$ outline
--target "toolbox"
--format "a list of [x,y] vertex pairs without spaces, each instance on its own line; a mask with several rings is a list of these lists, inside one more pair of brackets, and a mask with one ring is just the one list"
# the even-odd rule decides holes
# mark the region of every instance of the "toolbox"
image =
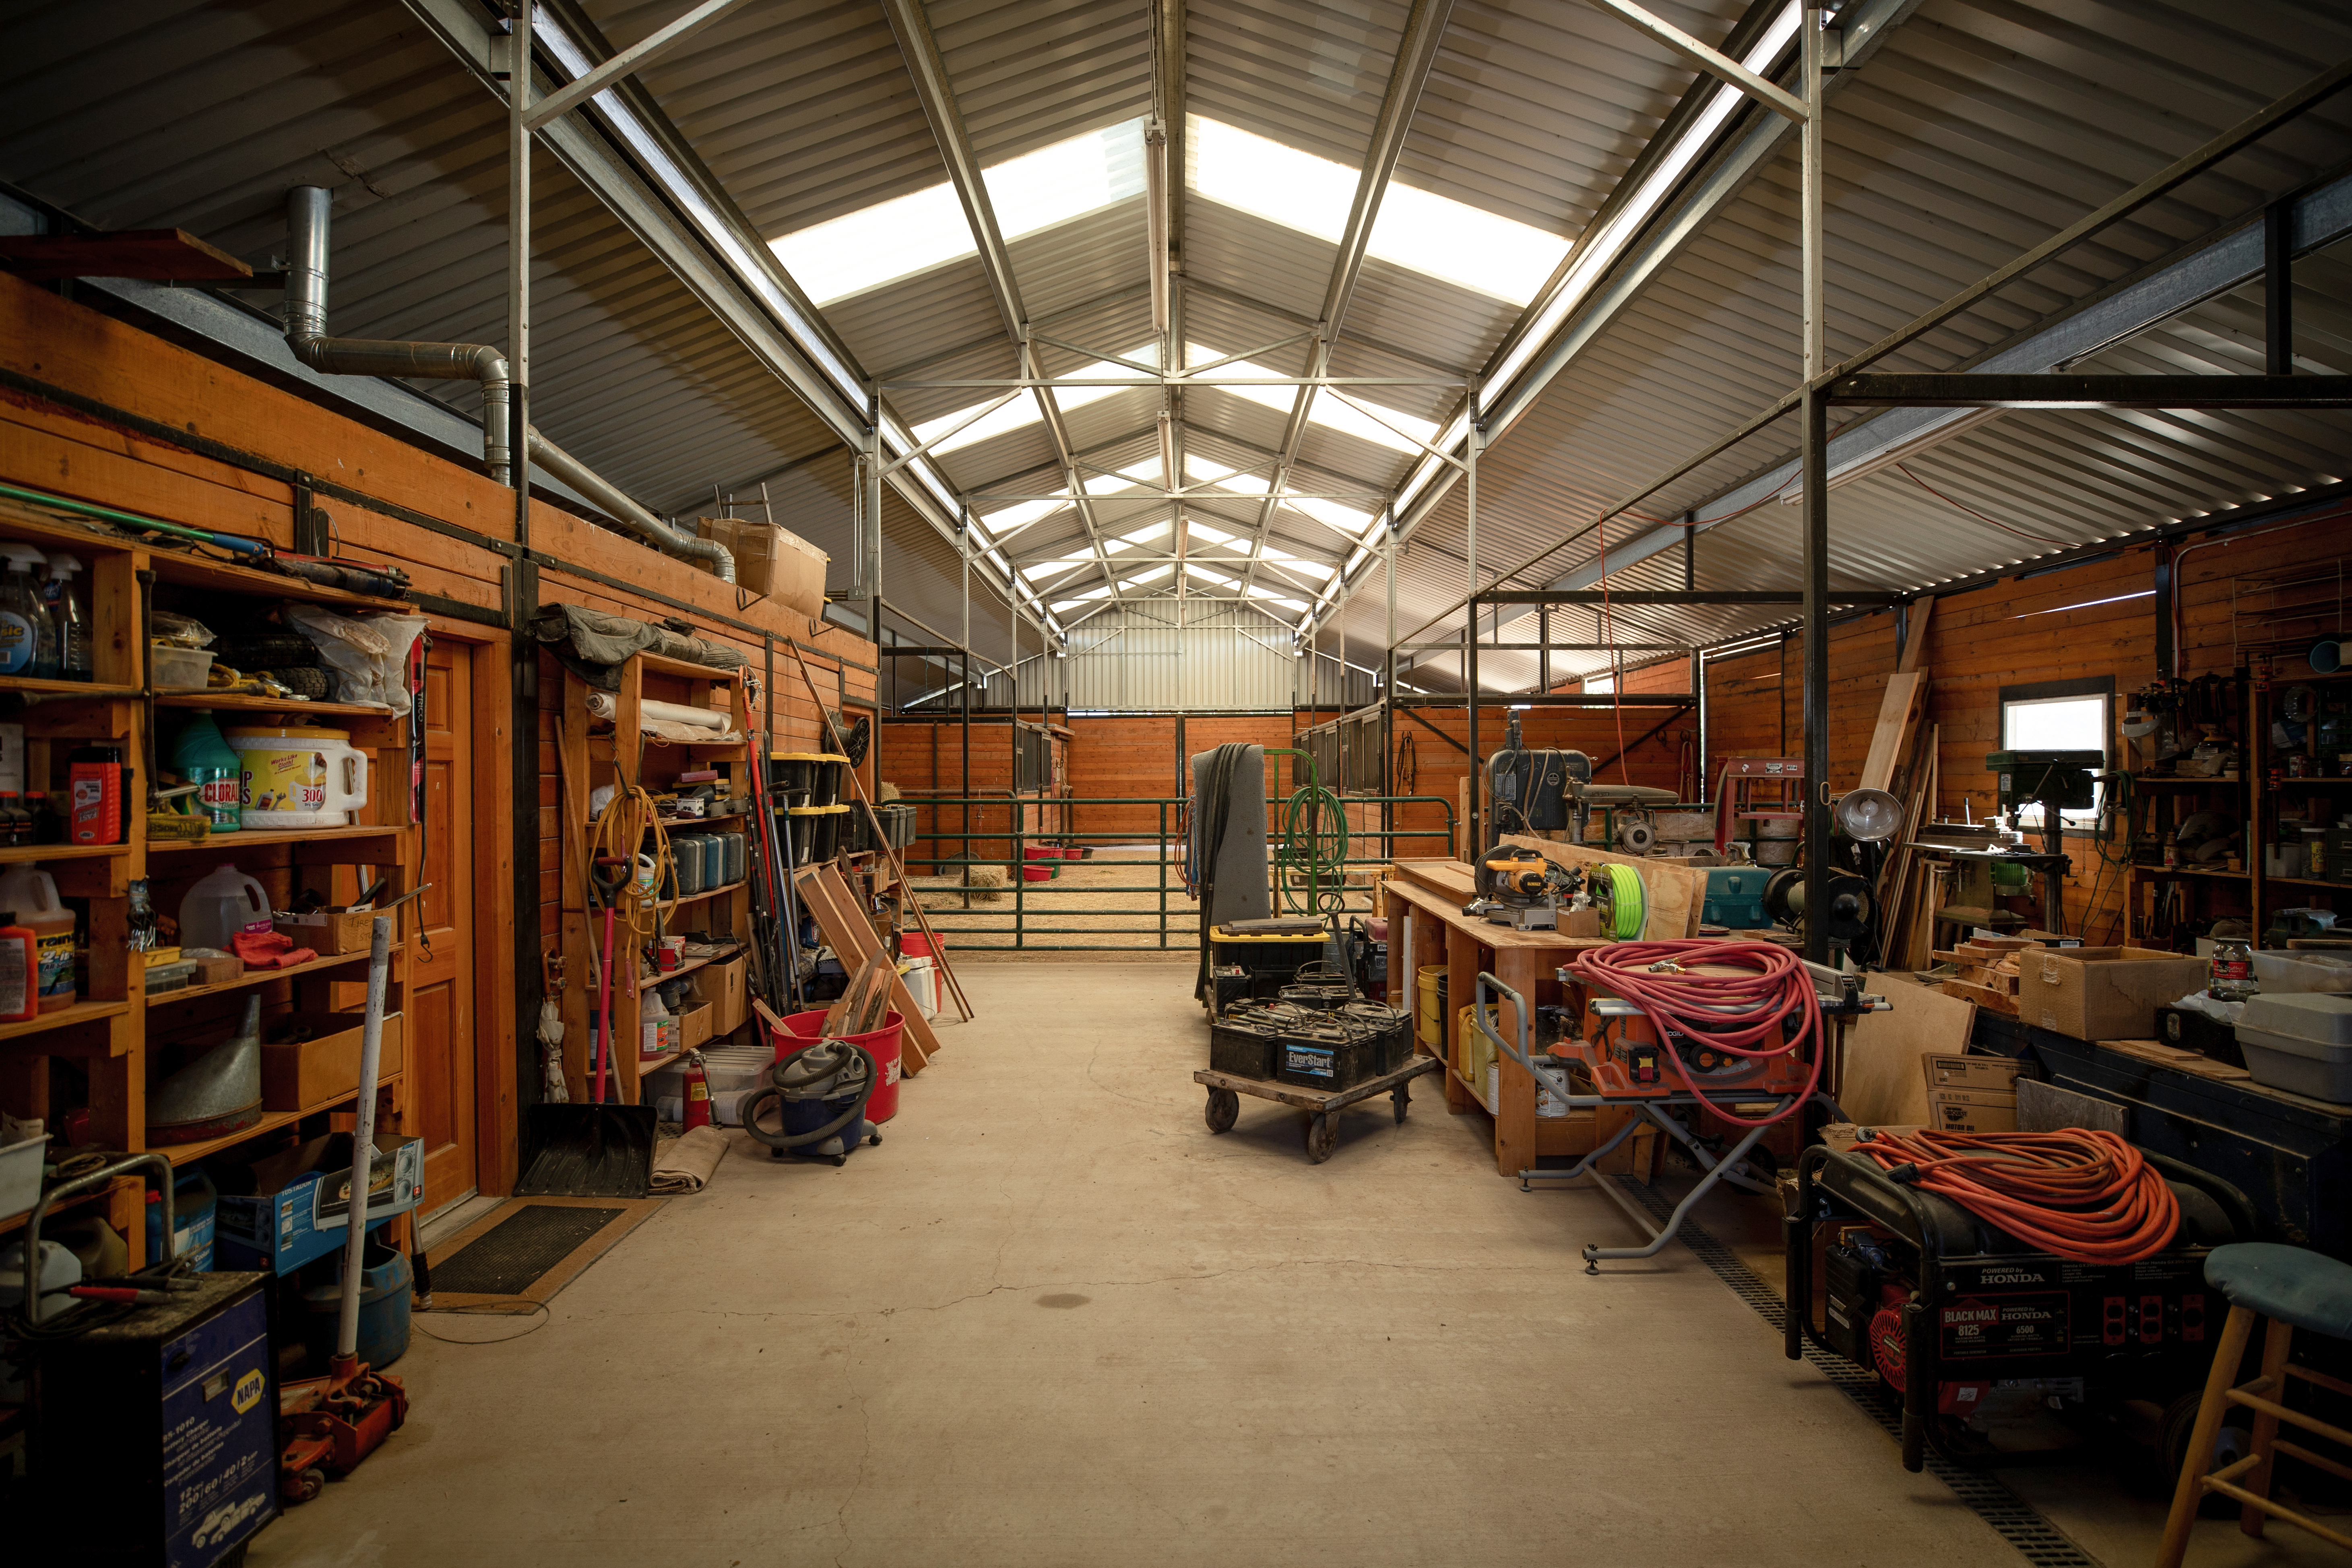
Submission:
[[1322,961],[1328,934],[1318,921],[1297,921],[1304,930],[1236,932],[1223,925],[1213,929],[1212,963],[1219,968],[1238,966],[1250,975],[1249,996],[1270,999],[1277,996],[1284,986],[1296,983],[1300,968]]

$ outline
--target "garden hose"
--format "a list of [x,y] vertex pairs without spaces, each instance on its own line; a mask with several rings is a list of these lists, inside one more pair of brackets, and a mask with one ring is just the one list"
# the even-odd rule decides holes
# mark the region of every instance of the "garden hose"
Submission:
[[2143,1262],[2169,1247],[2179,1225],[2179,1203],[2162,1175],[2124,1138],[2102,1130],[1974,1134],[1927,1130],[1906,1135],[1873,1131],[1855,1145],[1896,1181],[1941,1196],[2038,1248],[2071,1261],[2110,1266]]
[[1280,879],[1285,906],[1289,911],[1320,917],[1344,910],[1344,884],[1349,837],[1344,805],[1333,792],[1311,783],[1295,791],[1285,803],[1276,862],[1286,872],[1305,871],[1308,886],[1302,900],[1289,874]]
[[[1567,967],[1580,981],[1639,1006],[1650,1019],[1663,1045],[1672,1035],[1725,1055],[1757,1059],[1802,1053],[1811,1041],[1810,1072],[1804,1088],[1780,1111],[1759,1120],[1737,1116],[1707,1095],[1686,1069],[1679,1050],[1660,1051],[1687,1090],[1720,1120],[1742,1129],[1771,1125],[1801,1110],[1819,1083],[1825,1049],[1821,1012],[1811,975],[1792,952],[1772,942],[1685,939],[1641,942],[1626,941],[1578,952]],[[1728,974],[1694,973],[1685,966],[1701,964],[1746,971]],[[1791,1018],[1799,1021],[1793,1035],[1785,1026]]]
[[1638,940],[1643,934],[1647,921],[1644,888],[1638,872],[1633,868],[1620,864],[1609,863],[1596,868],[1598,874],[1606,876],[1610,903],[1609,935],[1621,942]]

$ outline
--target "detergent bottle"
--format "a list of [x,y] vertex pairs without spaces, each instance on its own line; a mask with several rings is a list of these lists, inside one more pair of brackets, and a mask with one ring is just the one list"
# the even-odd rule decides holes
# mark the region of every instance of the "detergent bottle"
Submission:
[[231,749],[210,710],[197,710],[180,732],[172,757],[172,767],[184,783],[199,784],[199,807],[210,821],[210,831],[215,835],[240,830],[241,762],[238,753]]
[[39,660],[46,642],[54,675],[55,630],[30,570],[34,563],[46,561],[40,551],[26,543],[0,542],[0,557],[5,557],[5,572],[0,574],[0,676],[40,677]]
[[[179,911],[179,935],[183,947],[204,947],[234,952],[234,937],[246,932],[269,932],[273,908],[262,885],[230,864],[221,866],[194,884],[184,898]],[[5,903],[5,880],[0,879],[0,903]]]
[[75,963],[75,915],[60,900],[52,876],[31,864],[21,864],[0,875],[0,908],[15,911],[15,925],[33,932],[37,952],[38,1007],[44,1014],[70,1006],[79,999]]

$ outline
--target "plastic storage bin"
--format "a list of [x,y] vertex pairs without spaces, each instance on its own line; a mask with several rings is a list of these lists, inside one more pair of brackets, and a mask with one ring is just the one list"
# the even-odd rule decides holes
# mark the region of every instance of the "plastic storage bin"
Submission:
[[28,1211],[39,1201],[47,1139],[45,1135],[37,1135],[0,1150],[0,1222]]
[[209,650],[193,649],[158,644],[150,650],[153,688],[160,690],[202,690],[207,686],[209,670],[215,657]]
[[2258,995],[2248,1002],[2235,1033],[2248,1069],[2257,1083],[2294,1093],[2338,1103],[2352,1103],[2352,995],[2310,993]]

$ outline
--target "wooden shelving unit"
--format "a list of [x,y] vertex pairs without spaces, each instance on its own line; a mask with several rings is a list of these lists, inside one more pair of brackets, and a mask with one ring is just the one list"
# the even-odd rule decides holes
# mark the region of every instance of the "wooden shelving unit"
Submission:
[[[642,652],[622,664],[613,721],[592,720],[588,709],[589,687],[567,670],[559,742],[571,793],[562,813],[562,902],[565,966],[565,1070],[575,1101],[586,1101],[593,1068],[595,983],[602,925],[601,910],[593,913],[584,879],[583,851],[598,826],[590,814],[590,796],[602,786],[636,784],[657,795],[669,790],[679,773],[717,769],[722,794],[747,794],[748,742],[704,742],[661,740],[641,733],[642,705],[649,700],[724,711],[733,734],[751,734],[750,696],[740,674]],[[751,933],[751,881],[746,878],[671,900],[636,900],[634,913],[625,900],[616,926],[615,946],[635,942],[637,928],[667,934],[698,931],[748,944]],[[721,958],[691,960],[658,974],[640,949],[616,955],[612,998],[614,1056],[621,1100],[637,1103],[643,1076],[677,1059],[673,1055],[640,1059],[644,990],[690,975]],[[750,833],[752,825],[742,813],[713,817],[665,819],[661,825],[669,835],[709,831]]]
[[[2252,861],[2256,931],[2263,935],[2285,909],[2327,910],[2342,920],[2352,911],[2352,883],[2337,880],[2340,869],[2330,863],[2324,877],[2269,874],[2269,850],[2291,846],[2298,858],[2305,841],[2301,826],[2352,823],[2352,777],[2339,773],[2344,754],[2352,753],[2352,674],[2320,675],[2305,668],[2282,674],[2273,671],[2254,687],[2252,726],[2258,733]],[[2305,721],[2287,720],[2288,699],[2299,687],[2309,689],[2314,712]],[[2284,733],[2293,743],[2283,747],[2275,743],[2275,733]],[[2295,765],[2304,767],[2306,776],[2293,776]]]
[[[2168,946],[2176,925],[2200,930],[2212,920],[2252,918],[2254,872],[2259,867],[2259,852],[2252,844],[2249,781],[2257,768],[2254,731],[2258,727],[2247,698],[2248,679],[2242,669],[2234,677],[2238,689],[2240,767],[2235,773],[2211,776],[2134,774],[2126,851],[2131,856],[2126,899],[2127,940],[2143,946]],[[2164,846],[2175,845],[2179,828],[2200,812],[2221,814],[2237,825],[2243,856],[2236,870],[2221,865],[2162,865],[2158,859]]]
[[[388,877],[392,895],[412,886],[417,834],[408,822],[407,726],[381,707],[192,692],[150,692],[140,580],[152,572],[153,607],[192,614],[220,634],[287,601],[415,613],[404,604],[309,585],[300,580],[142,546],[11,503],[0,503],[0,538],[26,541],[80,558],[90,599],[95,680],[88,683],[0,677],[0,721],[25,724],[26,788],[67,800],[67,752],[95,741],[119,745],[133,773],[125,842],[110,846],[45,845],[0,847],[0,867],[34,863],[52,875],[63,898],[87,901],[87,963],[79,1002],[29,1021],[0,1025],[0,1104],[14,1114],[48,1119],[86,1109],[90,1146],[132,1152],[145,1150],[147,1089],[191,1053],[226,1038],[247,994],[261,992],[265,1013],[351,1005],[367,955],[333,955],[286,970],[251,972],[234,981],[147,996],[128,949],[131,885],[143,881],[155,913],[173,917],[187,885],[225,863],[259,879],[280,909],[306,886],[341,902],[375,875]],[[196,710],[213,710],[224,724],[279,716],[344,731],[370,757],[375,789],[363,824],[319,830],[221,833],[201,842],[150,841],[144,830],[152,755],[168,768],[175,730]],[[256,1125],[226,1137],[164,1148],[176,1166],[286,1132],[323,1133],[352,1105],[354,1090],[299,1110],[266,1112]],[[401,1131],[406,1109],[405,1077],[394,1074],[379,1087],[379,1128]],[[412,923],[404,909],[387,1006],[399,1009]],[[150,712],[161,731],[150,745]]]

